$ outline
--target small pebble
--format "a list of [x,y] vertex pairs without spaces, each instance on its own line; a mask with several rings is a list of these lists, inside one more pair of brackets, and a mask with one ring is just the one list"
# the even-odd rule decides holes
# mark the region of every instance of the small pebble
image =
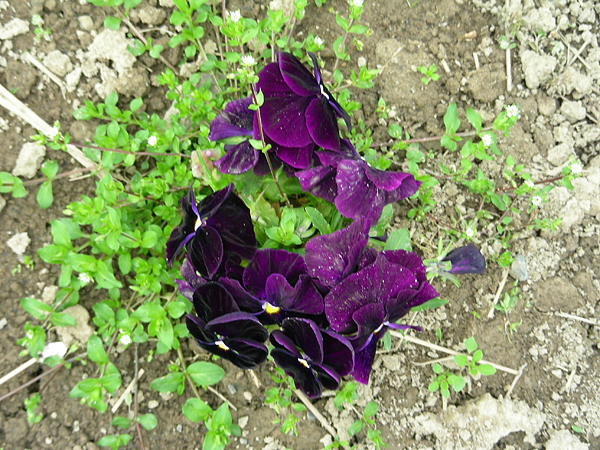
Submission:
[[48,437],[46,437],[45,440],[45,444],[47,445],[51,445],[53,441],[52,442],[52,438]]
[[509,273],[514,279],[521,281],[525,281],[528,279],[528,275],[527,264],[525,259],[523,255],[519,254],[515,256],[513,263],[512,263],[510,268]]
[[56,412],[52,412],[50,416],[52,419],[56,419],[57,418],[57,414]]
[[155,409],[159,406],[159,402],[155,400],[150,400],[148,403],[148,408],[151,409]]
[[233,395],[237,392],[235,387],[231,384],[227,385],[227,387],[230,393]]
[[2,318],[1,320],[0,318],[0,330],[1,330],[6,326],[8,322],[6,318]]
[[73,432],[76,433],[80,431],[80,422],[77,420],[76,419],[73,423]]
[[252,400],[252,395],[249,391],[245,391],[243,394],[244,398],[249,402],[253,401]]
[[248,422],[249,418],[248,416],[243,416],[238,419],[238,424],[241,429],[244,429],[246,426]]
[[179,433],[181,433],[183,429],[182,425],[180,424],[179,423],[176,427],[176,431]]

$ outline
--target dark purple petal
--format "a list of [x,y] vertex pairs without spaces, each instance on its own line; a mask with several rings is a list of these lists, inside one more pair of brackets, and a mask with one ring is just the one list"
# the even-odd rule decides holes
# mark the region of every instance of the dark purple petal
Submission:
[[254,341],[238,340],[231,340],[227,338],[223,338],[219,345],[218,341],[207,343],[198,340],[196,341],[200,347],[229,361],[236,366],[242,369],[255,369],[257,366],[265,361],[268,355],[268,351],[267,347]]
[[327,235],[318,236],[310,240],[305,247],[305,258],[309,275],[319,280],[324,286],[333,287],[355,270],[358,261],[362,252],[368,241],[368,227],[362,219],[358,219],[346,228]]
[[352,129],[350,116],[335,99],[325,87],[324,91],[326,95],[327,95],[329,99],[329,103],[331,107],[339,117],[343,119],[345,123],[348,130],[349,131]]
[[181,224],[173,230],[166,244],[166,256],[167,264],[170,266],[183,247],[193,236],[195,230],[196,224],[199,219],[199,214],[195,202],[193,190],[190,186],[190,188],[186,195],[181,198],[179,202],[183,213],[183,219]]
[[355,361],[354,368],[352,375],[355,380],[363,384],[368,384],[369,377],[374,360],[378,341],[378,338],[374,338],[361,350],[355,353]]
[[215,282],[209,282],[197,288],[193,295],[194,308],[198,317],[207,323],[221,316],[236,312],[239,312],[239,308],[231,295],[224,286]]
[[337,172],[334,167],[322,165],[309,169],[296,172],[295,175],[298,179],[302,190],[327,201],[333,203],[337,195],[337,185],[335,178]]
[[188,245],[188,252],[192,266],[203,277],[210,279],[215,275],[223,259],[223,243],[219,234],[213,227],[201,227],[196,230],[195,235]]
[[195,289],[188,283],[184,280],[180,280],[176,279],[175,282],[178,288],[179,293],[190,301],[192,301],[193,297],[193,293]]
[[353,218],[363,217],[371,224],[375,224],[381,215],[383,208],[386,204],[386,191],[377,188],[372,181],[368,179],[365,173],[365,168],[366,162],[359,160],[345,160],[338,163],[337,168],[336,182],[338,187],[338,196],[336,197],[335,204],[341,214],[346,217]]
[[423,263],[421,258],[415,253],[402,250],[387,250],[380,253],[391,263],[400,265],[411,270],[415,275],[420,283],[426,281],[426,268]]
[[[377,188],[386,190],[387,191],[391,191],[399,188],[404,183],[409,184],[410,180],[414,182],[410,185],[414,185],[416,182],[412,174],[401,172],[383,171],[372,168],[366,164],[365,166],[367,178],[374,183]],[[407,196],[413,195],[416,191],[416,188],[413,193]]]
[[313,69],[314,77],[318,85],[322,85],[324,83],[323,82],[320,69],[317,58],[315,54],[311,52],[307,52],[308,56],[311,58],[313,65]]
[[293,339],[285,335],[282,331],[278,330],[271,331],[270,341],[275,347],[283,349],[300,359],[301,354],[297,348],[296,344]]
[[216,211],[210,216],[205,219],[207,225],[216,229],[220,236],[223,243],[223,251],[230,253],[234,253],[249,261],[253,258],[256,251],[257,244],[251,217],[249,209],[241,199],[235,194],[231,192]]
[[277,55],[278,64],[284,81],[294,93],[300,96],[313,96],[320,93],[320,89],[319,84],[315,78],[307,69],[296,57],[289,53],[283,52],[278,52]]
[[303,364],[309,365],[303,359],[304,363],[300,362],[299,358],[280,348],[273,348],[271,351],[271,355],[278,366],[282,368],[287,375],[293,377],[296,387],[310,398],[317,398],[321,396],[322,392],[322,388],[321,384],[316,378],[311,367]]
[[431,285],[426,281],[420,285],[418,289],[409,289],[398,292],[397,296],[387,302],[388,320],[391,322],[395,322],[407,314],[412,308],[420,305],[434,298],[440,296]]
[[275,144],[274,149],[278,158],[279,158],[285,163],[296,169],[307,169],[312,165],[314,144],[311,143],[307,146],[298,148],[294,147],[282,147]]
[[253,296],[244,289],[240,284],[238,280],[227,278],[220,278],[219,281],[231,294],[240,309],[253,313],[260,313],[263,309],[264,301]]
[[262,249],[257,251],[254,258],[244,271],[243,280],[244,285],[250,293],[259,298],[266,298],[266,290],[265,292],[267,278],[274,273],[282,274],[286,279],[290,285],[295,286],[301,274],[307,274],[306,265],[302,256],[284,250]]
[[190,333],[197,341],[204,342],[213,342],[216,337],[213,333],[209,333],[205,331],[206,322],[199,317],[188,314],[186,317],[186,324],[188,329]]
[[252,103],[252,98],[249,97],[232,101],[227,104],[222,112],[216,116],[210,125],[210,129],[208,137],[209,141],[214,141],[237,136],[252,136],[253,132],[253,120],[255,112],[248,108]]
[[269,336],[268,332],[256,317],[246,312],[234,312],[216,318],[207,323],[205,328],[207,332],[212,332],[218,335],[227,337],[231,339],[240,339],[248,341],[265,342]]
[[369,265],[373,264],[376,260],[379,253],[376,249],[369,247],[364,249],[361,255],[357,265],[357,271],[361,270]]
[[327,365],[336,371],[340,376],[344,376],[352,371],[354,363],[354,352],[351,344],[348,339],[332,331],[326,330],[321,330],[323,342],[323,353],[324,351],[323,365]]
[[195,289],[202,285],[206,283],[207,280],[198,275],[193,267],[191,263],[188,255],[187,254],[185,260],[180,268],[180,273],[183,278],[191,288]]
[[356,310],[352,315],[352,320],[356,323],[358,331],[356,336],[350,339],[355,350],[355,351],[359,351],[373,339],[373,336],[383,330],[387,315],[385,306],[381,303],[369,303]]
[[321,333],[317,325],[312,320],[297,318],[288,318],[283,321],[281,328],[282,332],[293,340],[303,353],[309,357],[311,361],[321,364],[323,361],[323,341]]
[[306,109],[306,125],[309,133],[315,144],[327,150],[339,151],[340,145],[339,130],[335,113],[331,107],[328,100],[322,96],[318,96],[312,100]]
[[450,261],[452,265],[451,266],[450,273],[455,274],[465,274],[470,273],[481,274],[485,273],[486,263],[484,257],[477,248],[472,244],[468,244],[468,245],[455,249],[448,253],[441,261]]
[[286,311],[300,314],[317,315],[322,313],[324,308],[323,298],[314,284],[310,276],[302,274],[299,278],[290,296],[280,299],[279,306]]
[[259,157],[259,152],[251,146],[251,145],[247,140],[237,145],[224,145],[225,153],[219,160],[214,161],[214,165],[223,173],[232,174],[240,174],[246,172],[251,169],[257,164]]
[[321,385],[327,389],[332,390],[337,390],[340,384],[341,378],[339,373],[335,370],[327,365],[322,365],[314,363],[311,363],[311,367],[317,375],[317,378]]

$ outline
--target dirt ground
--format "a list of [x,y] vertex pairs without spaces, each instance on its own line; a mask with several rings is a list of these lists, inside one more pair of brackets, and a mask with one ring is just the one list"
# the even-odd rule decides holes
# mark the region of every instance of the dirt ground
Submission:
[[[508,332],[505,316],[498,311],[491,319],[487,315],[505,273],[493,262],[484,276],[462,276],[460,290],[436,280],[435,287],[449,303],[439,309],[419,313],[413,320],[424,329],[417,337],[460,351],[463,340],[474,335],[487,360],[523,372],[513,387],[514,376],[503,372],[474,381],[470,389],[451,396],[445,411],[439,394],[426,390],[433,377],[431,366],[414,364],[445,356],[410,343],[378,356],[369,385],[359,387],[358,408],[373,399],[380,405],[375,424],[390,449],[600,449],[600,363],[598,346],[600,311],[600,140],[598,89],[600,50],[597,43],[599,7],[579,0],[550,1],[543,8],[526,1],[511,2],[512,10],[500,10],[494,1],[422,0],[411,5],[405,0],[366,0],[363,20],[374,32],[363,39],[363,53],[353,52],[352,65],[362,56],[368,68],[386,67],[372,90],[356,92],[363,109],[353,115],[372,125],[375,144],[388,141],[387,126],[394,120],[414,137],[443,135],[443,114],[449,102],[457,102],[461,119],[468,106],[480,112],[487,127],[504,105],[518,104],[522,114],[508,138],[499,137],[498,147],[505,156],[480,166],[491,177],[501,180],[501,166],[507,154],[526,166],[536,181],[556,176],[573,155],[583,163],[583,176],[574,183],[575,189],[556,188],[541,209],[540,217],[564,217],[557,233],[522,231],[516,234],[512,249],[525,257],[529,279],[519,284],[522,297],[509,319],[523,322],[514,332]],[[0,26],[18,17],[29,26],[13,37],[0,29],[0,82],[48,123],[58,120],[76,143],[91,139],[96,123],[74,121],[72,111],[85,100],[102,101],[100,95],[112,86],[120,90],[123,102],[142,95],[154,112],[163,113],[168,106],[161,89],[154,80],[164,67],[147,55],[137,59],[123,76],[116,61],[94,60],[130,83],[110,86],[106,72],[86,70],[86,53],[102,30],[105,11],[82,0],[0,0]],[[0,206],[0,340],[0,377],[26,361],[15,341],[23,335],[23,323],[31,318],[18,305],[22,297],[42,298],[57,283],[58,269],[42,262],[35,251],[52,240],[49,221],[60,217],[66,205],[93,190],[94,179],[71,181],[65,178],[54,182],[54,205],[45,211],[36,206],[35,191],[20,200],[3,193]],[[49,381],[44,379],[0,403],[0,449],[52,449],[95,450],[103,435],[120,432],[111,427],[111,412],[102,415],[67,395],[81,378],[94,375],[92,365],[75,364]],[[242,437],[234,439],[229,448],[314,450],[324,448],[328,435],[311,414],[304,413],[298,425],[299,436],[282,435],[275,411],[263,404],[265,390],[272,386],[270,364],[256,371],[261,387],[246,373],[221,360],[227,375],[215,388],[237,406],[232,417],[244,425]],[[168,356],[158,356],[143,364],[146,373],[140,381],[140,413],[153,412],[159,421],[155,430],[143,432],[146,448],[200,449],[206,428],[190,423],[180,411],[189,394],[162,396],[149,387],[151,380],[167,373]],[[37,132],[0,108],[0,171],[12,172],[22,146]],[[327,10],[346,11],[344,0],[329,0],[321,10],[310,1],[305,19],[295,28],[298,34],[312,31],[329,44],[336,38],[335,15]],[[471,214],[479,207],[462,188],[442,180],[435,193],[439,206],[430,214],[444,220],[458,213]],[[169,25],[169,0],[144,0],[141,6],[153,8],[152,19],[135,13],[133,21],[166,48],[169,36],[159,28]],[[399,206],[397,223],[410,229],[417,249],[427,242],[436,242],[442,231],[434,220],[415,223],[404,220],[407,204]],[[357,417],[350,411],[338,412],[330,396],[314,403],[342,436]],[[497,43],[506,23],[518,25],[512,53],[512,90],[507,92],[506,53]],[[132,380],[135,363],[132,350],[110,355],[124,377],[116,398]],[[31,271],[5,243],[15,234],[25,232],[32,241],[24,253],[35,261]],[[40,389],[42,421],[30,427],[22,401]],[[228,8],[250,18],[262,14],[266,0],[228,2]],[[45,370],[37,364],[0,387],[0,397]],[[23,58],[27,51],[67,83],[66,92]],[[415,68],[436,63],[440,79],[425,86]],[[80,167],[68,155],[48,150],[47,157],[58,161],[61,172]],[[100,292],[89,287],[81,292],[80,304],[90,311]],[[31,18],[39,14],[50,37],[36,40]],[[384,98],[391,112],[387,123],[375,115],[378,98]],[[207,357],[191,342],[183,344],[183,354],[191,359]],[[551,55],[557,64],[547,73],[541,73],[539,55]],[[163,55],[174,65],[181,59],[180,49],[167,49]],[[487,258],[498,254],[498,248],[483,243],[482,251]],[[208,391],[202,397],[215,408],[221,401]],[[320,55],[331,68],[334,54],[327,49]],[[372,448],[363,434],[359,434],[359,448]],[[523,223],[529,220],[527,203],[521,203]],[[443,153],[429,169],[438,172],[437,163],[451,157]],[[134,432],[128,448],[141,448]],[[437,154],[445,152],[436,144],[426,144]],[[511,289],[514,279],[509,274],[504,291]],[[573,55],[586,42],[579,59]],[[561,41],[562,53],[552,53]],[[148,347],[141,346],[140,355],[147,355]],[[126,404],[116,414],[126,416]]]

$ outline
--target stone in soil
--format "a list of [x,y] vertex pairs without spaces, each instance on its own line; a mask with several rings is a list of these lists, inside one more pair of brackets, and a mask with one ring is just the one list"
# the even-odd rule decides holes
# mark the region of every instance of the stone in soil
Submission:
[[24,233],[19,233],[15,235],[6,242],[8,246],[16,255],[20,256],[24,254],[27,248],[31,242],[31,240],[26,232],[22,232]]
[[24,144],[17,159],[15,167],[11,173],[15,176],[22,176],[26,178],[31,179],[35,176],[46,154],[46,147],[33,142],[29,142]]
[[573,450],[589,450],[589,445],[581,442],[577,437],[573,435],[567,430],[561,430],[553,432],[550,439],[546,443],[545,450],[562,450],[566,449]]
[[542,84],[549,80],[557,64],[557,60],[555,57],[547,55],[542,55],[530,50],[526,50],[521,55],[521,61],[527,87],[531,89],[537,88]]
[[62,327],[57,328],[57,333],[61,341],[68,347],[76,341],[85,346],[93,333],[93,329],[89,325],[90,316],[87,310],[80,305],[74,305],[74,306],[67,308],[62,312],[70,315],[76,319],[76,326]]
[[534,299],[535,306],[542,311],[548,311],[552,310],[556,311],[573,312],[578,308],[585,304],[576,287],[569,281],[557,276],[549,279],[544,282],[538,283],[533,287]]

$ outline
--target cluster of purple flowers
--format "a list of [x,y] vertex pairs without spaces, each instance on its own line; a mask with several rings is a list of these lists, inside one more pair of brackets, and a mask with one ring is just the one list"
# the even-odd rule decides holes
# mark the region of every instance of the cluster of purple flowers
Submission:
[[271,145],[269,156],[276,168],[284,165],[286,172],[297,177],[303,190],[335,204],[342,215],[354,219],[361,217],[374,224],[378,220],[385,205],[413,195],[417,192],[420,184],[410,173],[383,171],[372,168],[358,154],[350,142],[341,138],[338,126],[338,118],[342,119],[350,130],[350,117],[324,85],[316,57],[310,52],[315,74],[310,73],[294,55],[279,51],[276,63],[267,64],[259,74],[256,89],[264,94],[264,102],[260,108],[260,122],[257,112],[248,108],[252,103],[252,96],[230,102],[211,124],[209,138],[213,141],[236,137],[248,137],[237,145],[225,144],[225,154],[214,163],[224,173],[239,174],[253,169],[258,176],[268,172],[265,156],[250,144],[249,139],[261,139],[261,126],[265,143]]
[[[350,374],[360,383],[367,383],[378,341],[388,329],[403,329],[408,327],[396,323],[414,307],[436,297],[437,293],[426,280],[426,268],[416,254],[399,250],[379,252],[367,246],[369,221],[357,219],[348,227],[331,234],[314,237],[306,245],[305,256],[278,249],[257,249],[249,211],[230,186],[225,189],[211,194],[196,204],[191,192],[180,201],[184,212],[183,224],[173,230],[167,245],[167,260],[170,264],[185,246],[188,254],[180,269],[183,280],[177,280],[180,292],[193,303],[196,314],[187,316],[187,328],[201,347],[226,359],[241,368],[252,368],[266,360],[268,351],[264,344],[268,337],[273,347],[271,354],[276,363],[295,379],[297,386],[311,398],[319,397],[323,387],[336,390],[342,376]],[[264,326],[279,325],[270,335]],[[244,268],[241,260],[249,261]],[[229,216],[236,220],[223,220]]]

